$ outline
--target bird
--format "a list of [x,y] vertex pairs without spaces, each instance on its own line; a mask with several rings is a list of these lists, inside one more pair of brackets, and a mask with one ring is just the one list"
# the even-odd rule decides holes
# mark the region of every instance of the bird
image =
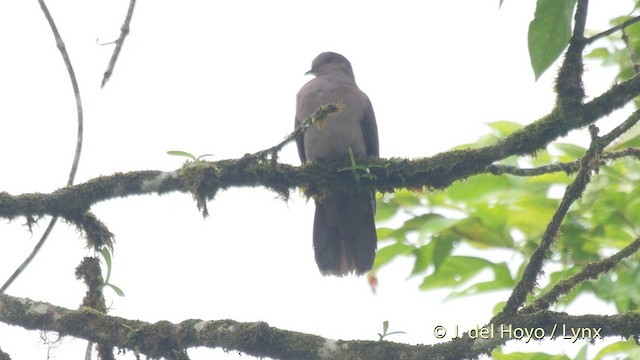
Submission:
[[[341,111],[328,117],[322,124],[313,124],[296,138],[297,149],[301,163],[314,163],[348,161],[351,152],[355,158],[360,160],[379,157],[379,143],[376,119],[371,102],[366,94],[357,87],[351,64],[344,56],[333,52],[322,52],[312,62],[311,69],[304,75],[316,75],[297,92],[296,102],[295,129],[321,106],[331,103],[339,103],[344,105]],[[330,192],[315,198],[315,212],[313,230],[313,246],[317,265],[322,275],[345,276],[351,274],[362,275],[371,270],[374,262],[377,245],[377,237],[374,219],[376,208],[374,191],[354,193]]]

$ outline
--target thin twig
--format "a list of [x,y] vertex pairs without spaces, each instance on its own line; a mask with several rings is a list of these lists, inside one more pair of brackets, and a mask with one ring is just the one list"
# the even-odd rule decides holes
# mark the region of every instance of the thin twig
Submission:
[[593,169],[594,159],[598,157],[602,149],[599,147],[600,142],[594,141],[589,149],[581,161],[581,167],[575,179],[567,188],[563,197],[550,222],[546,228],[540,243],[533,253],[523,273],[522,278],[517,284],[504,307],[503,314],[509,316],[515,314],[518,309],[525,301],[527,296],[532,290],[542,269],[543,262],[547,251],[555,241],[559,233],[561,223],[566,215],[570,206],[580,197],[590,180],[591,172]]
[[625,28],[640,21],[640,16],[639,16],[626,20],[626,21],[607,30],[597,34],[587,39],[585,43],[590,44],[597,40],[601,38],[609,35],[617,31]]
[[111,76],[125,39],[128,34],[130,29],[130,25],[136,0],[130,0],[129,8],[128,9],[125,20],[121,28],[121,32],[119,37],[115,43],[116,45],[113,53],[108,65],[107,69],[105,70],[101,84],[102,89]]
[[559,172],[562,171],[568,174],[574,173],[575,171],[579,170],[580,160],[566,163],[556,163],[534,168],[519,168],[515,166],[496,164],[489,165],[486,169],[488,173],[495,175],[510,174],[510,175],[526,177],[533,176],[538,176],[543,174]]
[[622,39],[625,44],[625,46],[629,55],[634,71],[635,75],[636,74],[640,73],[640,65],[631,45],[630,44],[628,36],[624,28],[622,30]]
[[[550,164],[534,168],[521,168],[514,166],[498,164],[492,164],[487,167],[487,173],[495,175],[509,174],[510,175],[526,177],[533,176],[537,176],[545,174],[558,172],[562,171],[569,175],[579,170],[580,166],[580,160],[570,162]],[[606,160],[613,160],[629,156],[640,158],[640,148],[628,148],[623,150],[609,153],[604,153],[601,155],[601,159]]]
[[[541,314],[557,301],[560,296],[567,293],[577,285],[588,279],[595,279],[601,274],[609,271],[621,261],[637,252],[640,247],[640,237],[619,252],[609,257],[597,262],[589,264],[582,268],[580,272],[569,278],[558,282],[549,292],[535,300],[528,306],[520,310],[513,316],[508,319],[495,317],[489,323],[480,328],[486,328],[492,325],[498,325],[506,321],[523,325],[519,321],[514,321],[514,317],[538,314]],[[490,341],[477,342],[473,343],[472,349],[485,349],[489,350],[504,343],[505,337],[498,337],[491,339],[485,339]],[[462,338],[469,339],[469,332],[462,334]]]
[[579,284],[588,279],[595,279],[600,275],[607,272],[613,268],[621,261],[637,252],[640,247],[640,238],[638,238],[615,254],[599,261],[585,265],[578,273],[557,283],[551,290],[534,301],[529,305],[522,309],[519,313],[526,314],[548,309],[553,304],[558,300],[560,296],[566,294]]
[[312,115],[311,115],[305,119],[295,128],[293,132],[286,136],[285,139],[278,144],[267,149],[254,153],[253,156],[260,158],[270,154],[275,158],[275,156],[284,146],[298,137],[308,128],[313,124],[325,120],[330,116],[340,113],[344,109],[344,104],[340,103],[330,103],[319,107]]
[[627,131],[637,124],[640,119],[640,108],[631,114],[627,119],[615,128],[601,138],[601,142],[608,144],[612,142],[621,136]]
[[521,281],[516,285],[503,310],[503,314],[508,315],[514,314],[525,301],[526,297],[532,290],[542,269],[543,262],[547,251],[555,241],[559,233],[561,223],[566,215],[571,204],[579,198],[590,181],[591,172],[598,169],[603,149],[640,120],[640,110],[637,110],[622,123],[607,134],[601,137],[597,137],[597,129],[593,124],[589,128],[592,138],[592,142],[586,154],[581,160],[580,169],[575,179],[567,188],[558,208],[554,214],[544,233],[541,241],[532,256],[523,273]]
[[[74,180],[79,163],[82,148],[83,138],[83,110],[78,83],[70,59],[63,41],[52,17],[44,1],[45,0],[38,0],[42,10],[52,30],[57,46],[60,51],[71,81],[76,104],[77,116],[77,132],[76,147],[74,157],[67,182],[67,186],[73,185]],[[50,221],[44,233],[29,255],[3,285],[0,289],[0,293],[4,292],[23,271],[30,263],[39,251],[48,237],[57,221],[58,217],[54,216]]]
[[14,281],[24,270],[30,263],[39,251],[48,237],[57,221],[58,216],[54,216],[50,221],[45,231],[42,235],[40,239],[33,249],[29,255],[13,273],[5,282],[0,290],[0,293],[4,293],[8,288]]

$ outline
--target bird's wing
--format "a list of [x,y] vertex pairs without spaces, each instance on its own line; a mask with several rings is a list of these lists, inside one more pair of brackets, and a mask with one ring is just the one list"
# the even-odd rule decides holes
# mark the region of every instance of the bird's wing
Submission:
[[[301,163],[306,163],[306,157],[304,145],[304,133],[301,133],[295,138],[298,152]],[[304,119],[300,119],[297,113],[295,119],[294,129],[298,128]]]
[[361,122],[361,126],[363,137],[365,141],[366,151],[367,156],[379,157],[379,146],[378,131],[375,116],[371,102],[365,94],[366,106],[364,110],[364,114]]

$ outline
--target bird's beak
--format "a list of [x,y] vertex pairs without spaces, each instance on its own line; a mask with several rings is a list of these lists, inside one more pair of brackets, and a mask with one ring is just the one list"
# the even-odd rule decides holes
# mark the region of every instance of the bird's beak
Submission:
[[304,74],[307,75],[315,75],[315,73],[313,69],[312,69],[308,71]]

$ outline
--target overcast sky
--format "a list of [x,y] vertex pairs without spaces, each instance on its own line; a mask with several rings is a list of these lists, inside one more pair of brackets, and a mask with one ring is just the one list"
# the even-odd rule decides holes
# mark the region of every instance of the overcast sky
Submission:
[[[293,129],[295,94],[309,78],[304,76],[316,54],[327,50],[341,53],[351,61],[359,87],[369,95],[377,114],[381,157],[425,157],[474,140],[490,130],[483,124],[502,119],[526,124],[547,113],[553,105],[553,69],[536,82],[528,60],[526,35],[536,2],[507,0],[499,11],[497,1],[296,1],[139,1],[124,48],[109,84],[100,90],[100,81],[114,47],[97,45],[117,38],[129,1],[56,0],[47,2],[68,50],[79,81],[85,115],[85,141],[76,184],[112,172],[153,169],[170,171],[180,167],[183,160],[166,154],[168,150],[184,150],[196,155],[212,153],[212,160],[237,157],[275,145]],[[410,343],[438,343],[432,334],[435,325],[470,327],[483,324],[491,317],[493,304],[507,296],[507,292],[443,303],[444,291],[418,292],[419,278],[408,278],[412,262],[399,260],[380,271],[378,294],[371,293],[365,278],[324,278],[317,270],[310,241],[314,206],[296,193],[287,204],[267,190],[242,188],[225,191],[209,204],[210,217],[203,220],[189,194],[134,197],[103,202],[92,209],[116,236],[112,281],[127,294],[123,299],[106,290],[111,314],[144,321],[229,318],[240,321],[265,321],[276,327],[340,339],[376,339],[384,320],[390,321],[391,329],[407,332],[388,339]],[[3,55],[0,59],[0,154],[2,161],[0,190],[11,193],[50,192],[65,185],[75,146],[76,117],[74,100],[68,76],[50,30],[37,1],[7,0],[0,2],[0,35]],[[83,257],[92,255],[73,227],[60,222],[37,258],[7,293],[74,309],[79,306],[86,288],[72,273]],[[7,278],[31,250],[49,221],[45,218],[29,234],[22,219],[0,221],[0,283]],[[0,347],[17,359],[45,359],[48,347],[39,343],[40,334],[0,324]],[[604,30],[608,19],[631,10],[631,1],[592,1],[588,28]],[[591,64],[586,73],[587,95],[596,96],[612,82],[612,72]],[[55,358],[81,359],[87,342],[68,338],[52,354]],[[299,165],[294,145],[286,146],[281,161]],[[519,347],[525,351],[549,351],[549,341]],[[189,350],[192,359],[212,359],[210,350]],[[215,359],[250,358],[215,350]],[[573,355],[581,344],[573,348],[562,342],[562,349]],[[612,309],[599,305],[606,314]],[[132,352],[121,358],[134,359]]]

